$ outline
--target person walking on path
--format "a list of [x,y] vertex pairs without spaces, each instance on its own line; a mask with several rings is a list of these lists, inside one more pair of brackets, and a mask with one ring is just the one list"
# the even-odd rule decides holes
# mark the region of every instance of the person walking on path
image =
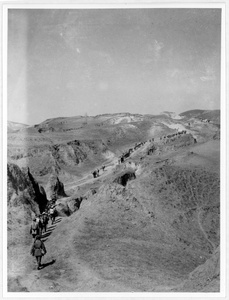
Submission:
[[41,267],[41,263],[42,255],[43,257],[46,253],[47,252],[44,244],[42,240],[41,239],[40,235],[37,235],[33,244],[30,252],[31,254],[32,255],[36,257],[37,264],[37,268],[39,271]]
[[43,212],[41,216],[42,226],[42,231],[43,229],[45,233],[47,231],[48,219],[49,221],[48,214],[45,212]]
[[39,234],[39,225],[36,220],[36,218],[33,218],[33,220],[32,224],[30,228],[30,235],[31,233],[33,238],[35,241],[35,237]]
[[53,207],[52,205],[49,211],[50,219],[51,219],[51,223],[52,225],[55,221],[56,213],[56,211],[54,204]]
[[36,215],[36,223],[38,224],[38,228],[39,230],[37,234],[40,235],[41,233],[41,228],[40,215]]

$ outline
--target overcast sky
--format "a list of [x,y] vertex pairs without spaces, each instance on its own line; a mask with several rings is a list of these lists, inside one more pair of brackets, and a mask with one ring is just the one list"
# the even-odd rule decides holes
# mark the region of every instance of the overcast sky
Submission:
[[32,125],[43,121],[48,118],[83,115],[95,115],[107,113],[127,112],[145,114],[157,114],[163,111],[181,112],[192,109],[220,109],[220,43],[221,13],[220,9],[149,9],[52,9],[48,10],[40,9],[10,9],[8,17],[8,120]]

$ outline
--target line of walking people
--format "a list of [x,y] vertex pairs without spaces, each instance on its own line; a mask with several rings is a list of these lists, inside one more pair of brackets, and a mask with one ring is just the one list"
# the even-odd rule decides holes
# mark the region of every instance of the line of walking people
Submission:
[[30,233],[32,236],[34,240],[30,253],[31,255],[36,257],[37,265],[37,269],[40,270],[41,268],[41,262],[42,256],[43,256],[47,253],[44,243],[41,239],[42,238],[42,234],[46,232],[49,221],[50,219],[52,225],[55,221],[56,215],[57,215],[55,207],[55,205],[51,205],[50,208],[48,206],[43,213],[34,217],[30,228]]

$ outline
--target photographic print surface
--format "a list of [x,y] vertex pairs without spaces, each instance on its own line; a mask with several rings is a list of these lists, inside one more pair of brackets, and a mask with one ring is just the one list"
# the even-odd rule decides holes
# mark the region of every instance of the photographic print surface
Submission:
[[154,7],[100,8],[77,8],[12,8],[8,8],[7,62],[7,291],[17,293],[31,292],[90,293],[98,292],[173,293],[220,293],[220,140],[221,34],[222,8],[158,8]]

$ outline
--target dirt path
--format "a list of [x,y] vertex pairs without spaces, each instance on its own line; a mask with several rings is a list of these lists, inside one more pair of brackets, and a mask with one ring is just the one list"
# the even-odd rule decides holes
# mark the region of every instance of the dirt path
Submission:
[[95,178],[90,173],[85,176],[79,180],[77,181],[68,182],[64,184],[65,189],[66,191],[76,187],[91,183],[92,184],[98,180],[99,180],[105,177],[110,174],[111,174],[115,167],[116,167],[117,163],[116,164],[117,159],[116,158],[112,160],[108,166],[107,164],[105,170],[99,177]]
[[[9,252],[10,259],[8,259],[10,263],[8,269],[8,274],[9,282],[16,281],[19,288],[23,287],[29,291],[30,291],[30,288],[38,278],[39,270],[37,270],[37,263],[35,257],[30,256],[30,252],[33,242],[31,237],[31,244],[23,245],[19,245]],[[53,231],[57,229],[62,219],[63,218],[59,217],[55,220],[54,224],[50,224],[47,228],[46,232],[42,234],[42,239],[45,243],[48,243],[49,238]],[[43,269],[49,265],[53,264],[55,261],[52,259],[47,262],[46,255],[43,259],[47,263],[43,263]],[[11,282],[9,285],[9,290],[14,289]],[[48,253],[47,256],[51,256]]]
[[[61,243],[61,245],[57,245],[59,233],[62,237],[63,235],[64,226],[60,226],[63,220],[58,217],[53,225],[49,225],[47,232],[42,236],[48,253],[43,257],[41,270],[37,270],[37,265],[35,257],[29,256],[31,246],[26,246],[18,248],[18,256],[14,255],[14,270],[9,270],[9,291],[44,292],[91,292],[111,292],[115,291],[120,292],[130,291],[131,287],[113,280],[102,278],[98,271],[90,265],[90,262],[86,262],[80,259],[78,255],[73,255],[72,251],[74,246],[72,243],[71,236],[74,232],[69,232],[68,243]],[[65,220],[65,227],[69,221]],[[52,248],[56,246],[57,250]],[[71,260],[67,260],[69,256]]]
[[[89,217],[89,223],[93,220],[95,224],[83,235],[79,236],[77,241],[80,246],[74,248],[74,242],[71,237],[80,228],[81,231],[86,230],[87,226],[87,222],[83,223],[82,227],[78,226],[81,223],[73,223],[73,228],[70,218],[73,217],[77,219],[78,215],[62,218],[58,217],[53,225],[49,225],[47,232],[42,236],[48,251],[42,261],[44,267],[40,270],[36,270],[36,259],[29,255],[31,245],[19,245],[15,251],[10,250],[10,266],[8,269],[9,280],[12,291],[45,292],[129,292],[143,292],[143,286],[149,291],[160,292],[169,291],[183,281],[183,277],[176,278],[178,271],[174,272],[178,264],[173,254],[170,257],[170,248],[165,252],[165,246],[161,247],[157,247],[156,243],[149,245],[147,239],[144,246],[142,239],[132,241],[129,237],[124,240],[126,232],[130,232],[131,237],[136,227],[131,225],[128,229],[118,228],[123,231],[123,241],[119,236],[117,240],[111,238],[107,238],[101,234],[104,228],[99,226],[102,211],[95,219]],[[66,183],[64,188],[68,189],[86,184],[92,184],[98,180],[103,179],[112,172],[117,165],[117,159],[112,159],[106,167],[105,172],[97,178],[93,178],[91,173],[87,174],[80,180]],[[145,215],[149,216],[149,209],[151,213],[155,209],[148,204],[149,194],[141,189],[139,184],[139,189],[136,189],[140,206]],[[199,227],[206,240],[214,251],[216,247],[214,243],[208,239],[208,236],[203,227],[201,220],[203,210],[198,207],[197,216]],[[181,154],[189,148],[184,149],[179,149],[175,152],[163,154],[160,158],[170,159]],[[150,222],[150,226],[155,228],[152,232],[152,237],[158,233],[153,217],[146,220]],[[167,228],[163,220],[160,224],[160,234],[165,233]],[[79,257],[79,253],[80,247],[85,256]],[[161,267],[160,262],[164,262],[164,269]],[[125,281],[125,275],[131,279]],[[107,234],[110,227],[105,228]],[[87,255],[91,250],[91,258]],[[192,196],[195,197],[190,186]],[[62,245],[58,245],[58,241],[61,241]],[[139,287],[134,285],[139,282]],[[86,248],[91,244],[94,248],[90,247]],[[167,254],[169,259],[165,260]],[[139,152],[144,148],[140,147]],[[105,243],[102,247],[100,243]],[[96,238],[96,229],[98,235]],[[103,258],[104,262],[100,263]],[[155,156],[155,160],[159,158]]]
[[[117,157],[115,157],[106,161],[105,161],[103,165],[106,167],[104,172],[98,177],[96,178],[92,177],[92,174],[90,173],[84,176],[84,177],[77,181],[75,181],[64,183],[65,189],[66,191],[72,188],[86,184],[92,183],[95,181],[105,177],[111,173],[115,168],[118,164],[118,162]],[[140,153],[150,145],[153,143],[158,142],[160,142],[160,138],[156,138],[155,137],[154,142],[148,142],[137,149],[132,153],[130,155],[128,159],[127,157],[127,160],[135,156],[139,153]],[[101,166],[96,169],[101,169],[102,166]]]

